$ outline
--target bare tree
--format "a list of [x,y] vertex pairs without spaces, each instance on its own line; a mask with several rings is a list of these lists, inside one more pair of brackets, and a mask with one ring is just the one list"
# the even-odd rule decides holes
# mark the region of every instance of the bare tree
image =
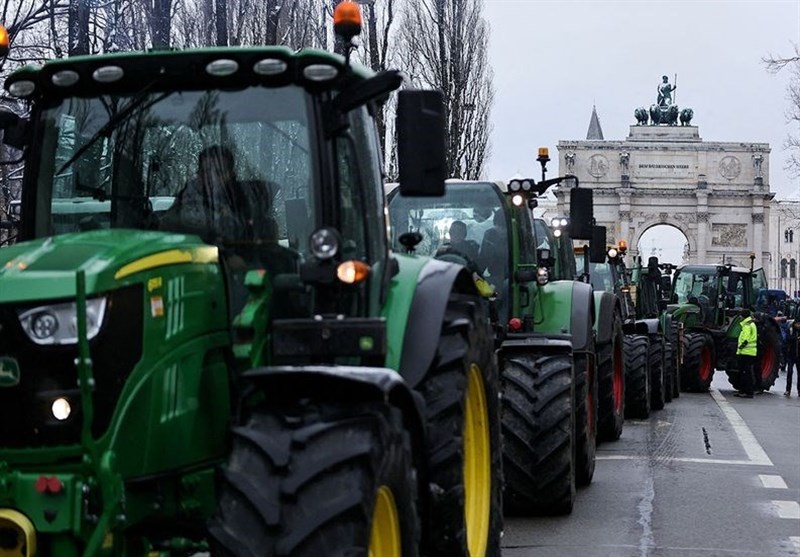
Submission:
[[[786,114],[788,122],[800,126],[800,46],[794,44],[794,56],[784,57],[776,57],[771,55],[762,59],[769,72],[776,73],[786,70],[790,72],[790,77],[787,92],[789,104]],[[800,135],[790,133],[784,143],[784,148],[788,153],[786,168],[794,178],[800,176]]]
[[489,28],[482,15],[482,0],[418,0],[406,4],[402,27],[402,52],[413,84],[443,90],[448,136],[446,150],[449,175],[457,178],[476,179],[480,177],[489,151],[489,117],[493,100],[492,74],[487,57]]

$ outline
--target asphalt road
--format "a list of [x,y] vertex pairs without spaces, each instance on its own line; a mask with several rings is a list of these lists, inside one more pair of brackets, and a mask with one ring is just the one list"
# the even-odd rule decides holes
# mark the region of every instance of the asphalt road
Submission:
[[750,399],[736,398],[723,372],[717,372],[709,394],[683,394],[660,411],[653,412],[649,420],[627,420],[620,440],[599,446],[596,472],[591,486],[579,490],[575,508],[570,516],[539,518],[506,517],[502,557],[769,557],[800,556],[800,399],[795,391],[790,398],[784,397],[785,378],[782,374],[771,391]]

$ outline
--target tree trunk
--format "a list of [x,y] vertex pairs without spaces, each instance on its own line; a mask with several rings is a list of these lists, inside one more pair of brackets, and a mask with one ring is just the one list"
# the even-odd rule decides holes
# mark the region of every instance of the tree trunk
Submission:
[[68,12],[68,55],[72,56],[89,54],[89,9],[87,4],[87,0],[70,0]]

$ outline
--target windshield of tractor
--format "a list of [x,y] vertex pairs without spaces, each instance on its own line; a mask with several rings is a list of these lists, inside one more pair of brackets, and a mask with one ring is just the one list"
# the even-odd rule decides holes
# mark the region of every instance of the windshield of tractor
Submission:
[[688,303],[706,302],[710,304],[711,300],[716,297],[716,283],[715,278],[717,273],[715,269],[710,269],[706,270],[699,270],[691,272],[677,272],[674,284],[673,292],[673,296],[676,302],[681,304]]
[[419,231],[424,239],[415,249],[420,255],[437,256],[446,259],[448,254],[456,254],[465,259],[468,267],[482,275],[497,288],[502,288],[509,275],[509,259],[508,224],[501,193],[493,183],[447,183],[445,196],[441,198],[410,198],[394,194],[389,197],[389,206],[393,248],[398,251],[404,250],[397,239],[405,232]]
[[132,95],[107,95],[90,98],[66,98],[43,110],[39,145],[35,231],[36,237],[101,228],[127,228],[165,230],[197,234],[209,243],[236,246],[274,243],[304,251],[315,209],[313,196],[309,191],[315,175],[309,95],[296,85],[277,88],[253,87],[236,90],[142,92]]
[[[623,284],[621,276],[612,269],[612,265],[608,263],[590,263],[590,277],[592,286],[596,290],[611,292],[622,288]],[[576,257],[580,257],[580,264],[583,264],[583,253]]]

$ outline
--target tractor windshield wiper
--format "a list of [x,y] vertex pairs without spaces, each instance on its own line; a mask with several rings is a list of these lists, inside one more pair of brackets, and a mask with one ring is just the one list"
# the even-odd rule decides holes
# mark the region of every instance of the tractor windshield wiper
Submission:
[[157,80],[154,80],[136,93],[129,103],[121,110],[112,115],[106,123],[85,143],[56,171],[56,175],[60,174],[77,160],[102,137],[107,136],[109,132],[115,128],[124,121],[138,108],[147,108],[161,101],[171,95],[172,91],[165,92],[152,99],[148,104],[142,105],[148,98],[148,94]]

